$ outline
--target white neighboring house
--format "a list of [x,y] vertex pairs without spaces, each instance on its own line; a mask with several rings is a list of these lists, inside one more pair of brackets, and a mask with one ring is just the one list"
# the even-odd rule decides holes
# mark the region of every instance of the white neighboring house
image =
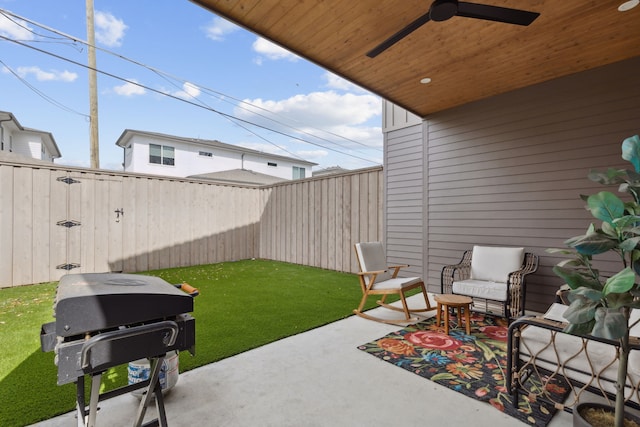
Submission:
[[0,152],[11,153],[29,158],[53,163],[55,158],[60,158],[61,154],[57,145],[51,133],[24,127],[20,124],[13,114],[9,112],[0,111]]
[[115,143],[124,149],[124,171],[178,177],[191,177],[229,170],[247,170],[288,180],[312,177],[311,167],[318,164],[308,161],[266,153],[220,142],[216,140],[206,140],[174,136],[164,134],[126,129]]

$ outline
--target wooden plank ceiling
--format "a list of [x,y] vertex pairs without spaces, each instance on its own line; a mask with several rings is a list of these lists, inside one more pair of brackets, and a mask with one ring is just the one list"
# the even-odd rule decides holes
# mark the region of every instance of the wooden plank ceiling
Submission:
[[[539,12],[540,16],[528,27],[456,16],[444,22],[428,22],[375,58],[365,55],[374,47],[429,10],[431,0],[191,0],[215,13],[369,90],[422,117],[432,113],[552,79],[634,57],[640,55],[640,6],[626,12],[618,12],[617,7],[625,0],[476,0],[479,3]],[[419,83],[425,77],[432,79],[430,84]]]

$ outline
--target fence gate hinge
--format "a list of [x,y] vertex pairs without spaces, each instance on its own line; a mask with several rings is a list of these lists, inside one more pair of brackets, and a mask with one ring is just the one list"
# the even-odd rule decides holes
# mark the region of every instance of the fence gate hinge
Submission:
[[57,266],[56,265],[56,269],[60,269],[68,271],[75,268],[79,268],[81,265],[78,263],[68,263],[66,264],[61,264]]
[[58,176],[57,181],[63,182],[70,185],[70,184],[79,183],[80,183],[80,181],[67,176],[62,176],[64,177],[59,177]]
[[81,224],[81,222],[74,220],[62,220],[64,221],[59,221],[56,223],[57,225],[69,228],[76,226],[80,226]]

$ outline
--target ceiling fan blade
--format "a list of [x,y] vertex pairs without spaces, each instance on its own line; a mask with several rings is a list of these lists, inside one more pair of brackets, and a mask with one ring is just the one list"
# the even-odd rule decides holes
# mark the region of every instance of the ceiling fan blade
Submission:
[[430,20],[429,12],[428,12],[418,18],[384,41],[376,47],[367,53],[367,57],[373,58],[377,56],[408,35],[426,23]]
[[488,5],[465,2],[459,2],[457,16],[473,18],[493,21],[518,25],[527,26],[533,22],[540,14],[540,13],[521,10]]

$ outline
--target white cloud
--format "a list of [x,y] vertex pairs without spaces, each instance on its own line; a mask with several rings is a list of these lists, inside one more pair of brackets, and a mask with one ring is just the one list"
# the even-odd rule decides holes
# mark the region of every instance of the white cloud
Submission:
[[136,95],[145,95],[145,89],[137,84],[137,80],[133,79],[129,79],[129,81],[119,86],[115,86],[113,89],[115,93],[119,95],[128,97]]
[[201,94],[201,90],[195,85],[189,82],[185,82],[181,91],[176,91],[171,94],[175,96],[184,99],[190,99],[197,98]]
[[72,82],[76,80],[78,76],[77,74],[72,72],[66,71],[56,71],[58,70],[45,71],[36,66],[31,66],[29,67],[18,67],[16,71],[19,76],[24,78],[31,74],[35,76],[38,81],[55,81]]
[[305,160],[310,161],[316,163],[320,163],[328,156],[329,152],[325,150],[301,150],[296,153]]
[[313,150],[299,150],[293,151],[289,145],[276,142],[274,144],[249,142],[241,142],[236,145],[246,148],[266,153],[289,157],[297,158],[311,162],[318,163],[328,156],[329,152],[321,149]]
[[224,19],[219,17],[215,17],[208,26],[204,28],[206,36],[211,39],[215,41],[220,41],[224,40],[227,35],[232,33],[239,29],[239,27],[232,23]]
[[343,78],[336,75],[328,71],[323,75],[323,79],[327,81],[325,86],[331,89],[336,89],[345,91],[358,92],[367,92],[359,86],[352,83]]
[[[283,143],[287,150],[306,160],[313,161],[325,167],[332,163],[337,164],[335,151],[353,154],[361,159],[366,158],[381,163],[382,131],[379,123],[381,112],[381,99],[368,93],[358,94],[340,94],[334,91],[328,91],[297,95],[283,100],[265,100],[261,99],[245,100],[246,104],[234,111],[236,115],[246,120],[293,137],[285,139]],[[247,147],[288,156],[292,154],[279,151],[272,146],[251,144]],[[360,160],[349,165],[343,164],[349,160],[342,159],[343,166],[362,167],[371,166],[371,163]],[[273,134],[269,139],[274,137],[282,141],[282,135]],[[274,121],[269,121],[264,117],[273,117]]]
[[[255,52],[268,59],[273,60],[280,60],[282,59],[292,61],[297,61],[299,57],[285,49],[263,38],[260,37],[253,43],[252,47]],[[256,62],[259,64],[261,62],[260,59]]]
[[[293,123],[298,123],[298,127],[303,124],[312,127],[321,126],[325,128],[348,125],[352,126],[364,123],[373,117],[381,114],[381,102],[379,97],[369,94],[339,94],[333,91],[313,92],[309,94],[300,94],[280,101],[256,99],[243,101],[249,104],[255,106],[257,111],[263,114],[265,110],[289,119]],[[252,106],[244,106],[250,110]],[[242,109],[237,113],[242,114]]]
[[95,11],[95,27],[96,31],[95,36],[97,41],[109,47],[121,46],[125,31],[128,27],[122,20],[115,17],[108,12]]
[[15,18],[10,18],[4,15],[0,15],[0,35],[10,38],[23,41],[28,40],[32,40],[35,38],[35,34],[31,31],[33,30],[25,21]]

